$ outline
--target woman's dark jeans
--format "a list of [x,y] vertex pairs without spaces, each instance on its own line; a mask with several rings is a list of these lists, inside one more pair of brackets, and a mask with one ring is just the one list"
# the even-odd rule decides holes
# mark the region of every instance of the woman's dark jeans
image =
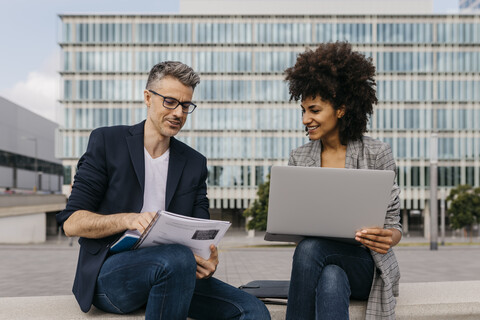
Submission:
[[307,238],[299,243],[294,253],[287,309],[287,320],[332,319],[338,320],[349,319],[349,302],[350,298],[361,300],[368,299],[374,275],[374,262],[370,253],[365,247],[352,245],[330,240],[318,238]]

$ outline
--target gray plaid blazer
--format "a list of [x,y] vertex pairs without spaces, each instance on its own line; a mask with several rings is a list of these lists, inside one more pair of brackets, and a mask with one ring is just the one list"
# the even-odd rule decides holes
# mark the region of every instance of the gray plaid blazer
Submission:
[[[400,272],[396,258],[392,249],[385,254],[380,254],[370,250],[372,256],[376,266],[374,277],[367,305],[366,314],[366,319],[395,319],[395,308],[396,302],[395,298],[399,293],[399,286]],[[347,146],[345,167],[349,169],[366,169],[389,170],[396,171],[396,166],[391,149],[389,145],[380,141],[364,136],[362,140],[349,142]],[[292,151],[289,160],[288,165],[292,166],[321,167],[321,140],[314,140]],[[400,223],[400,210],[399,195],[400,191],[398,186],[395,182],[391,191],[390,202],[387,209],[384,225],[385,228],[394,228],[402,232],[402,227]]]

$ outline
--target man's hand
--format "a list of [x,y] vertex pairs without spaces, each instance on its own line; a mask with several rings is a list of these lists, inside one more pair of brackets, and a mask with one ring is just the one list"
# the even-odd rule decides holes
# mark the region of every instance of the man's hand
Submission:
[[212,244],[210,247],[211,252],[210,257],[207,261],[203,258],[196,255],[195,256],[195,257],[197,264],[196,278],[199,279],[205,279],[209,278],[213,275],[216,270],[217,266],[219,262],[218,257],[218,252],[216,246]]
[[66,235],[70,237],[75,236],[95,239],[102,238],[128,230],[137,230],[142,233],[143,233],[155,216],[155,212],[133,213],[122,213],[105,215],[83,210],[77,210],[66,220],[63,226]]
[[142,234],[156,215],[156,212],[144,212],[142,213],[134,213],[126,214],[124,217],[124,222],[127,229],[132,230],[137,230]]
[[372,228],[367,228],[357,231],[355,236],[355,240],[360,242],[368,248],[374,251],[382,254],[386,254],[390,248],[397,244],[400,240],[401,234],[398,230],[394,229]]

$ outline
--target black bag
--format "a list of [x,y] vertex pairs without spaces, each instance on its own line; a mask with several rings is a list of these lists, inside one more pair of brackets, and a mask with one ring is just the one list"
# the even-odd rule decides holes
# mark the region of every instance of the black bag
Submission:
[[256,280],[248,283],[239,287],[242,290],[257,297],[265,303],[278,304],[286,304],[288,297],[288,293],[290,281],[286,280]]

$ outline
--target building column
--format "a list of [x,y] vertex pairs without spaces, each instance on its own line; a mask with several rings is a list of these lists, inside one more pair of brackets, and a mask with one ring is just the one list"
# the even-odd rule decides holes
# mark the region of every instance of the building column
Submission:
[[403,234],[408,236],[409,231],[408,220],[408,212],[406,208],[404,208],[403,211],[402,216],[402,220]]
[[424,231],[424,238],[426,239],[430,239],[430,204],[430,200],[427,200],[426,203],[424,211],[424,227],[423,225]]

